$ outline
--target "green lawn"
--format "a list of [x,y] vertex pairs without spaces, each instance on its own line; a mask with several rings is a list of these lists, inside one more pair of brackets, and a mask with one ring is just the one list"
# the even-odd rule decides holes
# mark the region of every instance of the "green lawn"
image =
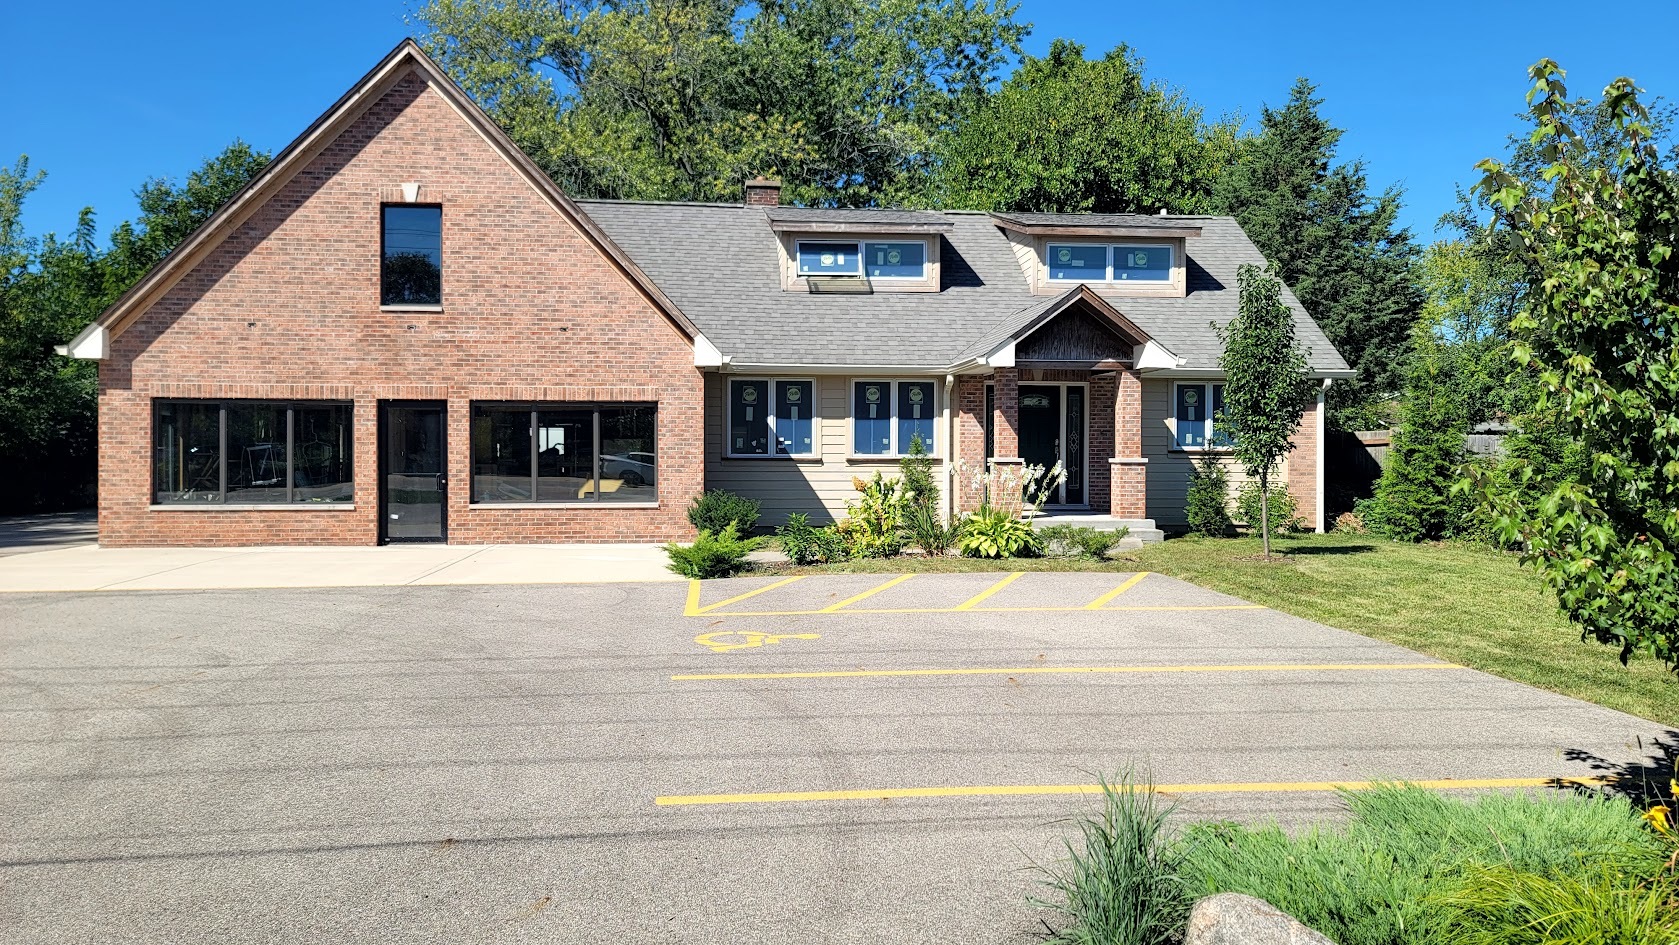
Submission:
[[1666,724],[1679,726],[1679,681],[1653,660],[1641,659],[1624,668],[1611,648],[1584,642],[1556,610],[1552,597],[1540,580],[1512,557],[1471,545],[1399,544],[1370,536],[1338,534],[1282,537],[1274,545],[1286,555],[1272,563],[1255,559],[1260,550],[1258,539],[1178,539],[1151,545],[1107,563],[1061,559],[1023,559],[989,562],[955,558],[927,559],[909,557],[811,568],[783,568],[788,574],[824,572],[1146,570],[1175,577],[1304,618],[1387,641],[1507,678],[1611,707]]

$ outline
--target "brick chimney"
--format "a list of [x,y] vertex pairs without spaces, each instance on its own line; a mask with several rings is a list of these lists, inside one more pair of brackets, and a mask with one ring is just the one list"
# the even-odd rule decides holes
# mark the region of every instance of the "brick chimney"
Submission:
[[745,183],[745,206],[778,206],[780,202],[781,181],[767,178],[760,176]]

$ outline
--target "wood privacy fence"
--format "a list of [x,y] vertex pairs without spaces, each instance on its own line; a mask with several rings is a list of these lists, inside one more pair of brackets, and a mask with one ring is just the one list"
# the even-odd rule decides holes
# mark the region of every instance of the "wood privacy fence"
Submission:
[[[1351,509],[1355,501],[1372,495],[1391,447],[1391,430],[1360,431],[1354,432],[1330,430],[1326,450],[1326,482],[1331,515]],[[1468,454],[1487,456],[1501,456],[1506,429],[1487,425],[1465,436],[1465,449]]]

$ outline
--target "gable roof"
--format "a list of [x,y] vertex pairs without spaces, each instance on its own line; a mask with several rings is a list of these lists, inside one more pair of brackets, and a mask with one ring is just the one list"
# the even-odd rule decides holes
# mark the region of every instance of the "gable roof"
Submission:
[[[1186,297],[1133,297],[1083,285],[1058,297],[1033,294],[1011,243],[991,214],[958,211],[914,212],[914,218],[939,217],[950,226],[941,241],[942,290],[936,293],[889,292],[826,294],[784,290],[772,216],[793,209],[731,205],[581,200],[580,205],[693,320],[734,367],[946,371],[984,357],[1058,311],[1055,306],[1080,290],[1101,301],[1172,356],[1183,372],[1217,372],[1222,346],[1212,326],[1227,324],[1237,312],[1237,270],[1243,263],[1264,264],[1263,257],[1232,217],[1141,217],[1165,227],[1192,228],[1202,235],[1188,241]],[[1328,375],[1348,374],[1347,365],[1287,287],[1283,296],[1295,318],[1297,336],[1314,371]],[[905,211],[825,210],[809,214],[884,214],[896,219]]]
[[77,356],[102,357],[108,350],[108,342],[206,256],[336,138],[353,121],[405,76],[415,72],[435,91],[645,295],[667,317],[691,340],[700,334],[693,322],[586,213],[585,214],[411,38],[404,39],[215,213],[62,349]]

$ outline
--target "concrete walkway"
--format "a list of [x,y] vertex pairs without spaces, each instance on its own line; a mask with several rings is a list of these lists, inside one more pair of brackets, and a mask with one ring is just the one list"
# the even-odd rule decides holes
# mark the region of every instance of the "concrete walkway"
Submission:
[[542,584],[675,581],[681,579],[666,569],[667,557],[658,544],[571,544],[567,545],[410,545],[379,547],[304,547],[121,549],[80,546],[0,557],[0,593],[114,590],[170,590],[425,585]]

